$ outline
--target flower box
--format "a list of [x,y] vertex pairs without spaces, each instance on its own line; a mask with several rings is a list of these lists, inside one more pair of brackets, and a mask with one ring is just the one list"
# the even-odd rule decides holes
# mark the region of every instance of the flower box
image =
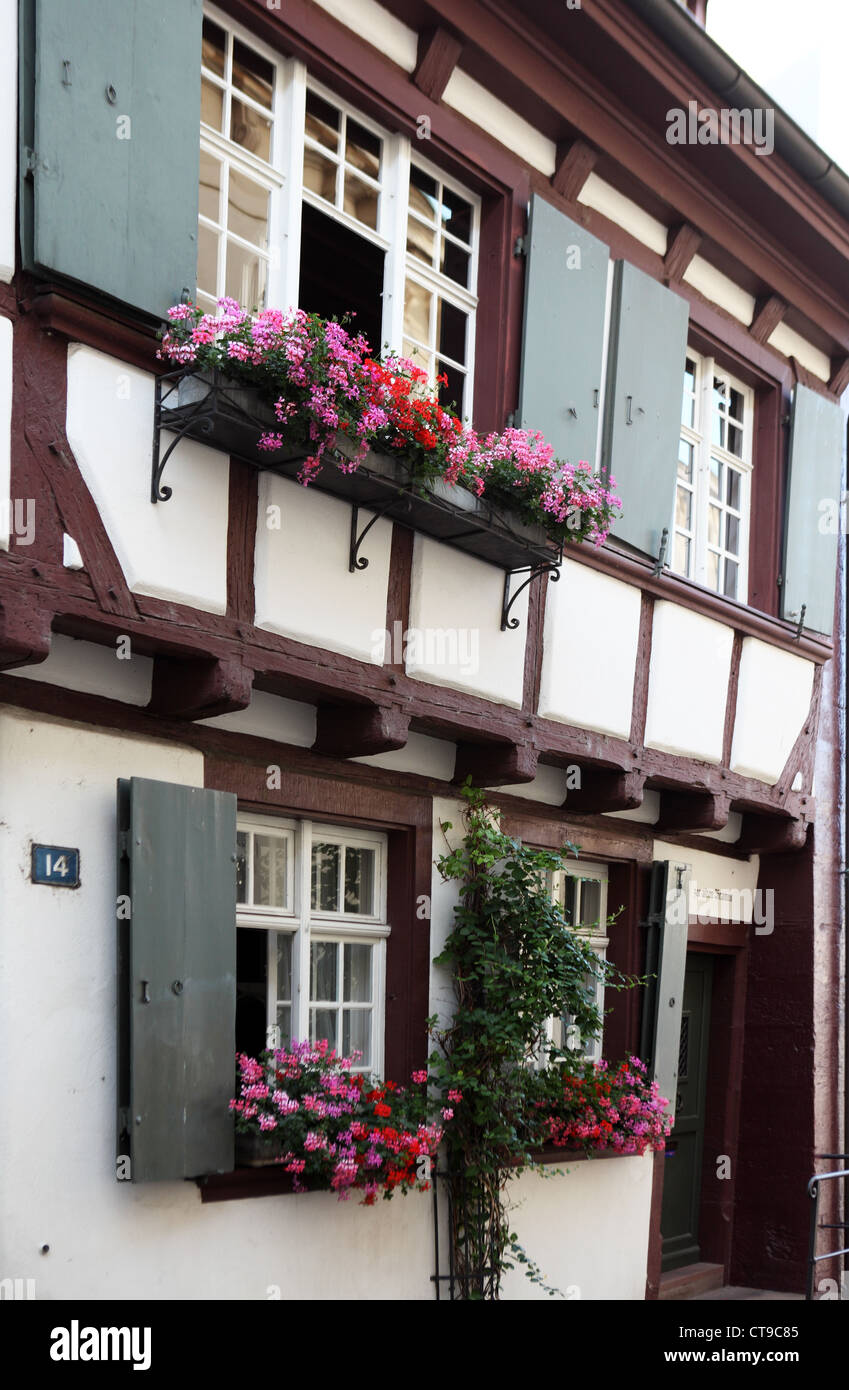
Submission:
[[[427,485],[415,484],[404,460],[370,450],[354,472],[343,472],[335,466],[331,451],[310,486],[390,519],[507,571],[558,564],[563,548],[541,526],[530,524],[461,488],[438,480]],[[157,393],[158,427],[197,440],[236,457],[256,469],[295,479],[310,449],[306,446],[264,453],[257,448],[261,434],[280,428],[274,412],[256,388],[240,384],[217,370],[191,370],[160,379]],[[333,447],[339,457],[352,458],[355,447],[343,433],[336,434]]]

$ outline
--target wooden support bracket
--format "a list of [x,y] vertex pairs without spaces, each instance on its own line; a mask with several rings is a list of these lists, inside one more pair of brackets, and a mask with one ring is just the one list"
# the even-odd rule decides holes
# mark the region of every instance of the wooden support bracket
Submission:
[[216,658],[183,660],[162,656],[155,658],[151,698],[148,708],[151,713],[179,719],[193,720],[211,717],[244,709],[250,704],[254,672],[238,661]]
[[637,809],[643,803],[646,775],[636,771],[581,767],[581,785],[568,791],[563,807],[569,812],[599,814],[610,811],[631,810]]
[[662,791],[660,803],[660,815],[655,827],[657,833],[672,831],[680,832],[711,831],[723,829],[728,823],[730,808],[730,798],[725,793],[673,791]]
[[470,776],[474,786],[490,787],[531,782],[537,774],[538,750],[528,744],[487,742],[475,743],[460,742],[457,748],[454,777],[454,783],[462,783]]
[[742,834],[734,847],[743,852],[764,854],[781,853],[803,849],[806,843],[809,821],[801,819],[790,819],[752,813],[744,816]]
[[33,607],[32,603],[13,596],[0,599],[0,669],[7,669],[39,663],[48,657],[50,649],[52,614],[42,609]]
[[410,717],[396,706],[360,705],[336,703],[319,703],[317,710],[317,735],[311,751],[325,756],[347,758],[372,755],[404,748],[408,738]]

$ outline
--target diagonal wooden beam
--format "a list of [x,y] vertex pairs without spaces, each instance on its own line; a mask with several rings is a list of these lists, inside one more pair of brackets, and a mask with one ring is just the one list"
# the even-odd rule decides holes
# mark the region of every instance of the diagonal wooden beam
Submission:
[[762,296],[757,300],[753,319],[749,329],[750,334],[758,343],[765,344],[774,331],[782,321],[787,311],[787,303],[778,295],[772,294],[767,296]]
[[426,97],[435,102],[439,102],[463,50],[463,43],[443,27],[437,27],[419,33],[417,65],[413,73],[413,81]]
[[667,283],[673,283],[681,280],[703,240],[702,234],[694,227],[685,222],[669,228],[666,253],[664,257],[664,278]]
[[598,159],[598,152],[582,140],[576,139],[569,142],[562,142],[558,145],[555,171],[551,180],[553,189],[571,202],[577,199]]
[[536,777],[538,756],[537,749],[528,744],[488,742],[474,743],[462,742],[458,744],[453,781],[460,784],[470,777],[474,786],[490,787],[530,782]]
[[324,756],[347,758],[372,755],[404,748],[408,738],[410,717],[397,706],[360,705],[324,702],[317,705],[317,734],[311,750]]

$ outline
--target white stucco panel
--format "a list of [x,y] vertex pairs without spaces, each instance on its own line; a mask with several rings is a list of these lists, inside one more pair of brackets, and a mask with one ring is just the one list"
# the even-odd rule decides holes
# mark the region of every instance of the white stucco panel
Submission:
[[510,614],[520,620],[516,630],[500,631],[504,584],[503,571],[424,536],[416,536],[413,556],[410,613],[410,626],[405,635],[405,662],[407,674],[421,680],[461,690],[514,707],[521,707],[527,625],[527,590],[520,594]]
[[637,588],[603,574],[579,562],[565,560],[559,582],[549,583],[546,601],[544,649],[539,708],[539,715],[627,739],[630,732],[635,668],[639,634],[641,595]]
[[[154,377],[110,356],[75,343],[68,350],[67,435],[77,463],[98,508],[128,584],[133,591],[219,613],[225,612],[229,477],[229,456],[194,441],[183,439],[169,461],[163,482],[174,491],[168,502],[150,503],[150,484],[154,391]],[[164,431],[160,445],[163,454],[174,436]]]
[[131,646],[125,657],[121,654],[126,648],[119,642],[110,647],[53,634],[47,659],[37,664],[15,669],[15,676],[44,682],[68,689],[102,696],[137,706],[144,706],[150,701],[153,667],[152,659],[132,652]]
[[714,763],[721,762],[724,725],[733,641],[733,629],[673,603],[664,601],[656,604],[654,614],[645,745],[649,747]]
[[11,480],[11,419],[13,384],[13,328],[11,320],[0,316],[0,550],[8,550],[12,521]]
[[[361,550],[369,566],[352,574],[349,570],[351,507],[344,501],[266,472],[260,479],[255,560],[256,623],[261,628],[359,659],[382,665],[392,528],[389,521],[378,520],[368,533]],[[360,530],[371,520],[371,513],[359,510]]]
[[299,747],[309,747],[316,740],[316,707],[305,703],[294,701],[266,692],[253,689],[248,708],[198,721],[203,724]]
[[814,663],[748,636],[743,642],[731,760],[732,771],[772,784],[778,780],[788,757],[809,713],[814,671]]

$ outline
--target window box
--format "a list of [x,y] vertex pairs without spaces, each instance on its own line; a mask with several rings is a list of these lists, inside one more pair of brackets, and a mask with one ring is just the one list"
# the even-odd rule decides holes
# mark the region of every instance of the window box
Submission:
[[[414,483],[405,461],[371,451],[354,472],[344,473],[328,461],[309,486],[402,524],[507,571],[558,564],[563,548],[540,526],[530,524],[461,488],[438,481],[424,489]],[[276,416],[257,388],[241,384],[217,371],[187,370],[156,379],[152,489],[152,500],[167,500],[172,490],[161,486],[162,475],[173,447],[186,436],[236,457],[256,469],[294,479],[309,450],[304,446],[263,455],[256,446],[262,433],[280,428]],[[351,458],[354,446],[340,433],[334,442],[337,453]],[[160,458],[160,436],[164,428],[176,436]],[[352,568],[356,548],[352,543]]]

